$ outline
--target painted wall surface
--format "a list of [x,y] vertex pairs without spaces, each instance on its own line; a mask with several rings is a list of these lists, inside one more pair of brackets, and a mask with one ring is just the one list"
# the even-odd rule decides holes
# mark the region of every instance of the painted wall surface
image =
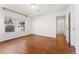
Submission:
[[[68,19],[69,15],[68,14],[70,13],[70,41],[71,45],[75,46],[76,49],[77,49],[76,38],[76,6],[75,5],[71,5],[69,9],[68,8],[67,20],[68,18],[66,26],[67,25],[69,25],[68,22],[69,24],[69,17]],[[69,38],[69,34],[67,35]],[[69,32],[68,30],[67,33],[69,33]],[[68,28],[69,30],[69,27],[67,27]],[[69,39],[68,38],[68,40],[69,40]],[[76,51],[77,51],[77,50],[76,50]]]
[[79,5],[73,5],[70,10],[71,18],[71,44],[75,46],[76,49],[76,53],[79,53]]
[[1,5],[0,8],[0,34],[3,34],[4,32],[4,16],[3,11]]
[[76,52],[79,53],[79,5],[75,5],[76,18]]
[[43,35],[51,37],[54,36],[52,37],[56,37],[56,22],[55,18],[56,20],[55,15],[43,15],[45,16],[41,16],[37,18],[33,19],[32,26],[33,35],[34,34]]
[[76,45],[76,16],[75,7],[74,5],[71,9],[70,14],[70,20],[71,18],[70,22],[71,20],[70,24],[71,23],[70,27],[71,29],[71,34],[70,32],[71,37],[70,35],[71,39],[71,45],[77,46]]
[[[21,15],[18,15],[18,14],[7,11],[8,12],[4,12],[2,8],[0,8],[0,41],[5,41],[6,40],[15,38],[27,35],[31,34],[31,22],[29,17],[25,17]],[[9,16],[16,18],[16,21],[15,22],[25,21],[25,27],[26,25],[25,30],[26,31],[21,31],[23,32],[16,30],[14,31],[16,32],[10,32],[6,33],[5,30],[4,18],[5,14],[7,15],[11,15]],[[14,24],[17,25],[17,23]]]
[[40,16],[38,16],[32,19],[32,32],[33,34],[42,35],[50,37],[55,37],[56,39],[56,16],[61,16],[66,15],[67,12],[65,11],[61,11],[59,12],[53,13]]

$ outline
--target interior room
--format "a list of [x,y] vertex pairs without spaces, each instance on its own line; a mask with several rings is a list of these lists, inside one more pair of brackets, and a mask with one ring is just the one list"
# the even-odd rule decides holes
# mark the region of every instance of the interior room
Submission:
[[[79,39],[78,35],[79,35],[78,31],[79,28],[78,24],[79,14],[79,5],[71,4],[1,4],[0,7],[0,54],[74,54],[79,53],[79,42],[78,38]],[[78,27],[77,29],[76,27],[77,27]]]

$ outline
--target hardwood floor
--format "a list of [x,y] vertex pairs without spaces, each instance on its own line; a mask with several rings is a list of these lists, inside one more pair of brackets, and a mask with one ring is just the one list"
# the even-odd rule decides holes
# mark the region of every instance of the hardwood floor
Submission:
[[[75,48],[73,47],[69,47],[66,41],[64,40],[60,40],[60,38],[57,42],[55,38],[46,37],[37,35],[27,35],[29,36],[25,36],[23,37],[17,38],[2,42],[0,42],[0,53],[3,54],[69,54],[74,52],[75,54]],[[60,36],[62,39],[61,35]],[[65,43],[62,43],[63,42]]]
[[56,53],[74,53],[72,54],[77,53],[75,51],[75,47],[73,46],[69,46],[69,44],[67,43],[65,35],[63,34],[58,33],[57,36],[56,44],[57,50],[58,52]]

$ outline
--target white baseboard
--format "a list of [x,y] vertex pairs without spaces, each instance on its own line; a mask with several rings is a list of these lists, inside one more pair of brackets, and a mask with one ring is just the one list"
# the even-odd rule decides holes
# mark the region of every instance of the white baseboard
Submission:
[[35,35],[39,35],[49,37],[56,38],[56,35],[51,36],[42,34],[38,34],[34,33]]

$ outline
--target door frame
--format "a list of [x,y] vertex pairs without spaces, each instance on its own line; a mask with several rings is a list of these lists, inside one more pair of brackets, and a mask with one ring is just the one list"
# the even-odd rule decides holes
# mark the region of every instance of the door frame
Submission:
[[61,15],[63,16],[56,16],[56,37],[57,35],[57,29],[58,25],[57,27],[57,21],[58,21],[57,17],[63,17],[64,16],[65,17],[64,22],[65,26],[64,24],[65,30],[64,29],[65,33],[64,33],[66,36],[66,15]]
[[[71,47],[71,15],[70,15],[71,13],[70,12],[68,13],[68,43],[70,48]],[[60,17],[60,16],[56,16],[56,37],[57,37],[57,17]],[[66,15],[61,15],[66,17]],[[65,33],[67,29],[65,30]],[[65,24],[67,23],[65,22]],[[65,34],[66,35],[66,33]],[[65,21],[66,21],[66,20]],[[65,25],[66,26],[66,25]],[[65,27],[66,28],[66,27]]]
[[68,35],[69,33],[68,41],[69,39],[68,45],[69,43],[69,47],[71,47],[71,16],[69,11],[68,17],[69,29],[68,28],[69,32]]

